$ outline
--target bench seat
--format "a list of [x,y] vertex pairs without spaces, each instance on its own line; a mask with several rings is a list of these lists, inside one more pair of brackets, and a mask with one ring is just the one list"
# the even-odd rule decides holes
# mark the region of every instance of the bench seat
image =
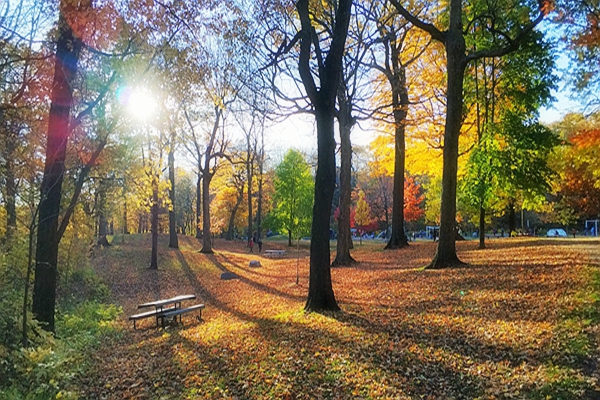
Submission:
[[264,256],[267,257],[271,258],[272,257],[280,258],[285,257],[286,253],[286,251],[284,250],[265,250],[264,252]]
[[159,309],[149,311],[141,313],[136,314],[129,316],[129,320],[132,320],[134,323],[134,329],[136,329],[136,321],[140,319],[152,317],[158,317],[163,313],[175,310],[175,307],[169,307],[161,310]]
[[175,317],[179,316],[179,320],[181,324],[181,315],[187,313],[197,310],[200,310],[200,314],[198,318],[201,319],[201,310],[206,306],[203,304],[198,304],[185,308],[179,308],[160,313],[157,317],[161,319],[161,325],[164,327],[165,318]]

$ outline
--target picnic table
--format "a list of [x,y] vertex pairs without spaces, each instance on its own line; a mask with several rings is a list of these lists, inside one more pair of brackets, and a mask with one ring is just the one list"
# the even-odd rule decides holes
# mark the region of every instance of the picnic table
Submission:
[[272,258],[280,258],[285,257],[286,253],[286,251],[284,250],[265,250],[264,253],[265,257]]
[[201,319],[201,310],[205,307],[204,304],[196,304],[182,309],[182,302],[188,300],[193,300],[197,298],[194,294],[187,295],[179,295],[171,298],[158,300],[137,305],[139,309],[155,307],[152,310],[136,314],[129,317],[129,320],[132,320],[134,324],[134,329],[136,329],[136,321],[140,319],[152,317],[156,317],[156,326],[159,327],[159,319],[163,328],[165,325],[165,319],[173,317],[176,319],[179,315],[179,323],[183,322],[181,318],[183,314],[198,310],[200,311],[200,315],[197,319]]

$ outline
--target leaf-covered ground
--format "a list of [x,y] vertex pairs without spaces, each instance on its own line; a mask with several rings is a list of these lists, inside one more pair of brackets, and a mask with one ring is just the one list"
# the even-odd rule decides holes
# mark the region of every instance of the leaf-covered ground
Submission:
[[[600,284],[600,241],[582,239],[503,239],[488,241],[489,250],[478,251],[474,242],[458,242],[459,257],[470,264],[466,268],[427,272],[418,268],[429,262],[435,250],[433,243],[419,242],[399,251],[382,251],[382,244],[357,244],[353,254],[360,264],[332,270],[335,293],[343,312],[325,314],[303,313],[308,283],[308,252],[305,246],[289,249],[286,259],[269,259],[249,252],[242,242],[217,241],[214,255],[201,255],[196,239],[180,238],[180,251],[161,246],[158,271],[149,271],[149,236],[125,236],[94,256],[95,268],[111,287],[114,302],[123,306],[123,335],[104,342],[103,349],[89,357],[90,370],[80,381],[83,398],[137,398],[144,399],[215,398],[261,399],[352,399],[356,398],[391,399],[506,399],[513,398],[554,399],[600,399],[598,363]],[[207,305],[200,324],[191,316],[184,316],[184,325],[155,329],[153,320],[142,321],[136,332],[127,320],[139,303],[191,292]],[[221,272],[233,271],[240,279],[220,280]],[[284,248],[284,243],[266,243],[265,249]],[[262,268],[249,268],[249,260],[260,260]]]

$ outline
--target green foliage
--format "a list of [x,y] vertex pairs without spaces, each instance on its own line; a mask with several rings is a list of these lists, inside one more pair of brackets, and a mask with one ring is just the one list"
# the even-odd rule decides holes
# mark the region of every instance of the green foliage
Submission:
[[291,149],[286,154],[283,161],[277,167],[275,173],[274,190],[275,188],[274,200],[273,221],[276,228],[290,232],[293,238],[305,235],[309,233],[312,216],[312,207],[314,192],[314,180],[311,173],[310,168],[303,155],[298,151]]
[[[520,51],[510,54],[499,60],[482,60],[474,63],[466,80],[466,103],[477,104],[476,115],[478,134],[478,143],[470,155],[466,173],[461,182],[461,200],[472,207],[482,206],[489,215],[502,210],[507,200],[522,196],[532,208],[549,190],[551,180],[554,176],[548,165],[548,160],[553,150],[559,143],[558,138],[549,130],[537,122],[538,109],[552,101],[551,90],[556,79],[553,73],[554,57],[553,50],[539,32],[534,32],[521,45]],[[477,48],[482,44],[473,43]]]
[[105,283],[100,279],[90,267],[85,267],[76,270],[69,276],[61,286],[62,291],[59,300],[65,307],[71,307],[84,301],[103,302],[107,302],[109,297],[109,290]]
[[555,174],[548,165],[548,159],[553,150],[560,142],[558,138],[551,130],[537,122],[524,120],[518,115],[510,114],[506,116],[502,132],[503,143],[499,144],[498,151],[495,155],[496,171],[499,187],[510,196],[517,191],[523,193],[526,200],[534,201],[536,197],[545,195],[550,188],[550,183]]
[[29,343],[26,348],[22,347],[22,315],[24,279],[26,271],[27,249],[27,241],[20,235],[11,243],[11,247],[0,251],[0,334],[0,399],[25,399],[76,398],[72,380],[83,370],[85,353],[97,346],[100,335],[117,332],[113,322],[120,312],[120,308],[99,303],[108,299],[108,289],[90,268],[80,268],[68,275],[68,279],[62,274],[60,305],[58,312],[56,338],[41,328],[33,318],[30,311],[27,315],[27,334]]

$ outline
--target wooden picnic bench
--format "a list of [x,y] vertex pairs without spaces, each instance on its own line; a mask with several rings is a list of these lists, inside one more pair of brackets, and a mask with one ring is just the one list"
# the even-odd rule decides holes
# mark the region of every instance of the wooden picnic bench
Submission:
[[286,251],[284,250],[265,250],[264,253],[265,257],[272,258],[280,258],[285,257],[286,253]]
[[182,323],[181,316],[184,314],[196,310],[200,310],[199,320],[201,317],[201,310],[205,307],[204,304],[197,304],[186,308],[182,308],[181,303],[186,300],[192,300],[197,297],[193,295],[180,295],[172,298],[159,300],[138,305],[138,309],[154,307],[154,310],[140,313],[130,316],[129,319],[133,321],[135,330],[137,320],[145,318],[154,317],[156,318],[156,326],[159,327],[159,319],[163,328],[165,325],[165,318],[175,317],[179,316],[179,322]]

